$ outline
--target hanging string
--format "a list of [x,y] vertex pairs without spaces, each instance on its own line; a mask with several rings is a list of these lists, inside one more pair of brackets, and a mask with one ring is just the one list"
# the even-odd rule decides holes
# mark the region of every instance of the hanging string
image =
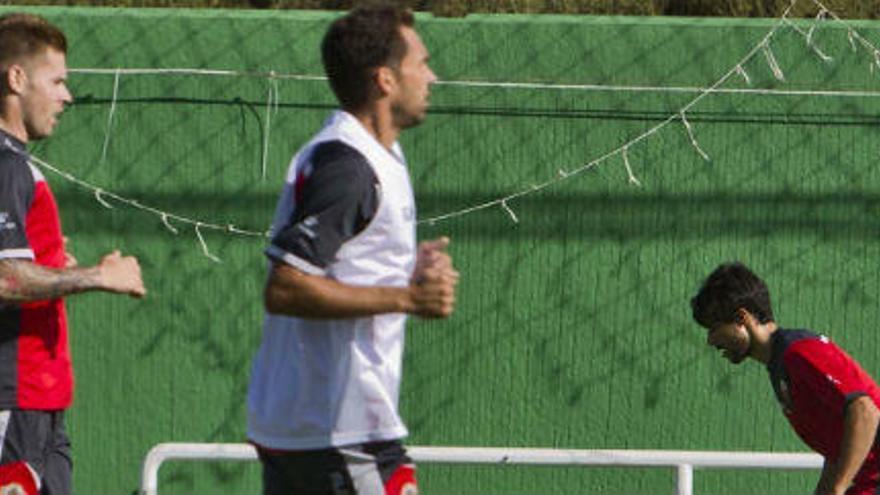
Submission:
[[217,263],[223,263],[218,257],[214,255],[210,252],[202,234],[199,228],[203,225],[200,223],[196,223],[194,229],[199,242],[200,242],[202,249],[204,255],[211,260]]
[[697,141],[695,136],[691,125],[687,119],[685,114],[683,111],[681,114],[681,119],[684,125],[692,145],[701,157],[706,161],[711,161],[707,153],[702,149]]
[[815,27],[815,23],[807,33],[801,28],[792,22],[787,20],[787,24],[795,31],[804,37],[806,45],[818,56],[825,62],[829,63],[833,62],[833,57],[826,54],[816,45],[812,39],[812,34]]
[[858,49],[854,35],[854,30],[850,29],[849,28],[847,36],[853,52],[856,52]]
[[815,18],[814,22],[806,34],[806,40],[808,45],[813,43],[812,42],[813,35],[817,27],[820,22],[825,20],[827,16],[827,10],[823,8],[820,8],[818,13]]
[[167,213],[162,213],[160,216],[161,219],[166,228],[174,234],[176,235],[180,233],[179,232],[174,226],[173,227],[169,221]]
[[108,114],[108,118],[105,131],[105,137],[102,149],[102,151],[99,163],[102,164],[105,162],[109,146],[112,126],[117,104],[121,72],[118,68],[115,73],[111,105]]
[[501,202],[501,206],[504,210],[509,216],[514,223],[519,223],[519,220],[517,216],[513,210],[508,204],[506,200],[502,200]]
[[270,71],[269,81],[270,83],[268,92],[264,130],[264,138],[262,155],[261,177],[264,181],[267,177],[267,161],[268,161],[272,119],[273,113],[277,114],[278,110],[278,95],[279,91],[278,86],[278,81],[274,71]]
[[622,147],[621,153],[623,161],[626,171],[628,175],[628,182],[638,187],[642,187],[642,184],[634,174],[631,167],[628,157],[628,147]]
[[737,65],[736,70],[739,75],[743,78],[747,85],[751,86],[752,83],[748,73],[745,70],[741,65]]
[[97,202],[106,208],[114,208],[104,197],[111,199],[115,202],[124,204],[129,206],[158,216],[165,227],[177,235],[178,230],[171,225],[170,220],[180,223],[193,225],[197,236],[205,254],[208,258],[219,262],[219,258],[210,253],[202,235],[201,229],[208,229],[221,231],[243,236],[267,238],[269,232],[259,232],[240,229],[231,224],[216,224],[204,222],[168,212],[143,204],[136,200],[124,197],[115,193],[107,191],[101,188],[76,177],[31,154],[19,149],[8,140],[4,140],[1,145],[27,159],[32,166],[47,170],[79,186],[92,192]]
[[[561,168],[553,179],[508,196],[448,214],[418,222],[434,225],[437,221],[499,204],[517,222],[516,216],[507,204],[511,199],[540,190],[598,165],[617,152],[622,154],[632,182],[639,183],[630,166],[627,153],[629,147],[654,134],[677,118],[681,118],[694,147],[707,160],[708,155],[700,148],[685,113],[707,95],[721,93],[743,93],[776,95],[847,96],[863,97],[880,95],[875,92],[797,91],[753,89],[729,89],[720,87],[733,74],[739,74],[750,86],[751,80],[743,66],[761,49],[776,79],[784,81],[784,75],[768,43],[783,24],[792,25],[787,18],[798,0],[793,0],[776,24],[765,36],[734,68],[709,88],[615,87],[607,86],[538,84],[526,83],[499,83],[475,81],[439,81],[438,84],[469,86],[478,86],[617,91],[654,91],[699,92],[698,96],[666,120],[606,155],[567,172]],[[278,102],[277,79],[326,80],[320,76],[266,73],[231,71],[177,69],[131,69],[110,71],[98,69],[81,69],[82,73],[112,73],[117,75],[127,73],[167,73],[233,76],[268,77],[274,83],[267,98],[267,110],[266,137],[271,129],[271,119],[269,108],[273,106],[277,113]],[[848,33],[851,45],[861,44],[872,46],[852,29]],[[880,53],[874,49],[874,60],[871,67],[880,67]],[[267,147],[264,141],[263,176],[266,172]],[[830,14],[839,21],[838,16],[829,11],[817,17],[817,21]],[[804,32],[812,46],[814,26],[810,32]],[[816,48],[817,54],[825,60],[827,56]],[[168,217],[161,217],[168,228]],[[821,8],[825,7],[817,0],[813,0]],[[225,231],[236,232],[227,226]],[[207,225],[200,223],[200,228]]]
[[[724,75],[676,112],[663,121],[614,150],[608,152],[604,155],[580,166],[570,170],[564,175],[558,173],[543,183],[524,189],[501,198],[488,201],[458,210],[423,219],[418,222],[420,224],[435,225],[439,222],[466,215],[489,208],[497,206],[504,208],[508,201],[554,185],[564,180],[570,179],[583,172],[598,166],[619,153],[623,155],[626,167],[629,160],[624,151],[630,147],[660,131],[672,122],[680,118],[680,114],[688,111],[709,95],[722,92],[719,88],[734,75],[739,73],[741,68],[769,43],[772,38],[784,24],[798,0],[792,0],[782,15],[780,19],[750,51]],[[637,183],[638,179],[632,174],[629,174]]]
[[[440,86],[454,86],[472,88],[573,91],[656,93],[702,93],[708,90],[704,87],[672,86],[636,86],[546,83],[490,81],[453,80],[439,80],[433,84]],[[240,71],[175,68],[165,69],[112,69],[72,68],[68,72],[96,75],[114,75],[118,72],[123,75],[148,75],[152,74],[167,75],[187,75],[227,77],[260,77],[277,81],[286,80],[315,81],[327,81],[325,76],[286,74]],[[880,96],[880,92],[874,91],[795,90],[750,88],[714,88],[716,94],[736,94],[770,96],[789,96],[844,97],[860,98]]]
[[775,78],[782,82],[786,81],[785,80],[784,75],[772,51],[769,46],[769,44],[765,44],[763,47],[763,51],[767,62]]
[[94,191],[94,195],[97,202],[98,202],[103,206],[108,209],[113,209],[112,205],[111,205],[102,198],[102,193],[104,192],[100,189],[95,189]]
[[812,0],[815,5],[820,9],[826,12],[826,15],[830,15],[836,22],[847,28],[847,35],[853,49],[855,50],[858,43],[871,54],[873,57],[869,68],[873,75],[875,68],[880,68],[880,50],[873,44],[855,30],[850,23],[839,17],[836,13],[829,9],[819,0]]

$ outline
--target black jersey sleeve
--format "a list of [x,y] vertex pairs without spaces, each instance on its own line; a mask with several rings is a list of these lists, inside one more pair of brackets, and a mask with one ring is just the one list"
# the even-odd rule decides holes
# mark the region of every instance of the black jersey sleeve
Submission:
[[343,244],[364,230],[373,218],[379,206],[378,178],[365,157],[355,149],[339,141],[331,141],[315,146],[310,159],[311,173],[306,177],[300,178],[304,183],[295,185],[298,194],[292,216],[285,226],[274,236],[266,253],[270,258],[288,263],[308,273],[322,275],[329,264],[335,260],[337,253]]
[[34,196],[34,179],[29,166],[22,156],[0,146],[0,259],[20,258],[25,259],[34,259],[34,254],[26,236],[26,217]]

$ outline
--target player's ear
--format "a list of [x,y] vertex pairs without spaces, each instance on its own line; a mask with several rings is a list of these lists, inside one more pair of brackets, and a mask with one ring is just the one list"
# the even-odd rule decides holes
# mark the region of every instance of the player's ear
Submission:
[[745,308],[739,308],[737,311],[737,323],[742,325],[746,327],[750,332],[755,330],[760,324],[756,317],[752,314]]
[[20,94],[25,88],[27,80],[27,75],[23,67],[17,64],[11,64],[3,74],[3,78],[2,82],[3,86],[3,93]]
[[374,73],[374,82],[381,96],[385,96],[391,93],[396,82],[393,71],[390,67],[380,66]]

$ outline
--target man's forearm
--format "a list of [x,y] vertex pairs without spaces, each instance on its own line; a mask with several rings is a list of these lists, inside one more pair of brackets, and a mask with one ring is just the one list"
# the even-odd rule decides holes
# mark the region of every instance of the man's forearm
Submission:
[[306,275],[293,268],[278,264],[273,270],[266,288],[265,298],[267,312],[315,319],[332,318],[352,318],[386,313],[405,312],[410,309],[406,305],[405,288],[381,287],[360,287],[347,285],[322,277]]
[[880,413],[869,396],[862,396],[852,401],[847,407],[846,411],[843,435],[838,457],[834,463],[828,480],[836,491],[841,493],[847,489],[860,469],[875,440]]
[[72,294],[101,288],[99,272],[98,267],[59,269],[47,268],[26,260],[14,259],[0,260],[0,302],[7,304],[20,304],[25,302],[54,299]]

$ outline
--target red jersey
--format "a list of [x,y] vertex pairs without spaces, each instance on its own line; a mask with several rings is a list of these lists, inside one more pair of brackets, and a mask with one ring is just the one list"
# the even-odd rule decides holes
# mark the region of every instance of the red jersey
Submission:
[[[862,396],[869,397],[880,408],[880,389],[875,382],[860,366],[857,362],[826,337],[817,335],[808,331],[779,329],[772,336],[772,357],[767,366],[773,387],[785,415],[797,434],[807,445],[830,461],[837,459],[843,434],[846,407],[853,400]],[[879,472],[880,448],[876,440],[855,480],[857,486],[870,481],[876,487]]]
[[[71,404],[73,382],[65,308],[62,298],[16,305],[0,305],[0,409],[58,410],[67,408]],[[41,173],[27,162],[29,157],[23,143],[0,130],[0,259],[25,259],[46,267],[63,268],[65,264],[65,251],[57,205],[50,189]]]

